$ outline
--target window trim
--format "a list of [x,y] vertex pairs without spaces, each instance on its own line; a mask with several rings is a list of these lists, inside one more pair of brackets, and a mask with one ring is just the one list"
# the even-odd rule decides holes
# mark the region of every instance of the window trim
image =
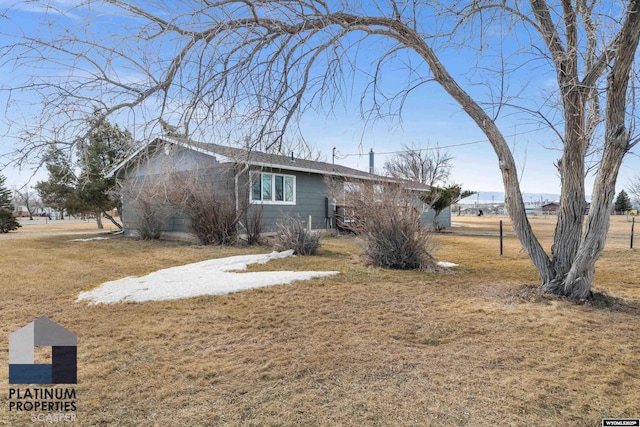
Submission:
[[[250,175],[249,198],[251,203],[267,205],[296,205],[297,199],[296,195],[297,191],[297,179],[296,175],[287,174],[271,172],[255,171],[251,171]],[[267,175],[271,175],[271,192],[272,200],[255,200],[254,197],[253,188],[256,178],[259,177],[261,196],[262,198],[262,174]],[[279,176],[283,177],[283,198],[286,197],[286,191],[285,187],[286,177],[291,177],[293,180],[293,201],[284,201],[286,200],[278,201],[274,200],[276,193],[275,187],[276,183],[275,176]]]

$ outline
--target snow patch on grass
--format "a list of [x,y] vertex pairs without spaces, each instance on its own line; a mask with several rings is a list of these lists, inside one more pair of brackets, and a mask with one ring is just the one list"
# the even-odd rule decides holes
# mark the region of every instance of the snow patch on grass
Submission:
[[459,265],[457,264],[449,262],[441,261],[437,263],[438,266],[446,268],[456,267]]
[[204,295],[223,295],[248,289],[291,283],[295,281],[335,275],[339,273],[338,271],[305,271],[299,272],[281,271],[241,273],[229,272],[236,270],[245,270],[249,264],[263,264],[273,259],[285,258],[293,255],[293,250],[279,252],[273,252],[269,254],[245,255],[209,260],[161,270],[139,277],[129,277],[105,283],[91,291],[79,293],[78,301],[88,300],[91,304],[126,302],[141,302],[189,298]]
[[94,237],[92,238],[87,238],[81,239],[83,238],[73,239],[69,241],[78,242],[96,241],[98,240],[109,240],[109,238],[105,237]]

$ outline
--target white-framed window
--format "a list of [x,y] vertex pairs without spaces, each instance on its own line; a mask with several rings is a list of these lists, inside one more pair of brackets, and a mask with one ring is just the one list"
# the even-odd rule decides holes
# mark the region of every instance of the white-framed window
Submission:
[[[364,188],[369,188],[366,184],[362,183],[348,182],[344,182],[343,187],[345,199],[346,204],[346,196],[349,194],[359,194],[362,190],[362,186],[367,186]],[[372,185],[374,201],[379,202],[383,201],[383,195],[384,189],[383,185],[379,184],[374,184]]]
[[356,199],[361,190],[360,184],[352,182],[347,181],[343,183],[342,202],[343,206],[348,204],[348,199],[355,195]]
[[273,173],[255,172],[251,174],[251,184],[250,201],[265,204],[284,204],[295,205],[296,201],[296,177],[293,175],[288,175]]
[[384,190],[382,185],[378,184],[374,184],[373,187],[374,192],[374,196],[375,202],[382,202],[383,198],[383,192]]
[[344,192],[347,193],[358,193],[361,191],[361,187],[359,183],[350,182],[346,181],[348,182],[344,182],[343,187]]

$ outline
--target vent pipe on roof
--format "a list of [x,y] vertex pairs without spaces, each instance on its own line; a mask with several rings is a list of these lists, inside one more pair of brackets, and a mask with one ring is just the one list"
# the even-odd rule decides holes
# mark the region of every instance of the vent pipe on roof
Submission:
[[294,153],[292,150],[291,155],[291,161],[295,161],[294,157]]
[[370,174],[374,174],[374,153],[373,149],[370,149],[369,156],[369,172]]

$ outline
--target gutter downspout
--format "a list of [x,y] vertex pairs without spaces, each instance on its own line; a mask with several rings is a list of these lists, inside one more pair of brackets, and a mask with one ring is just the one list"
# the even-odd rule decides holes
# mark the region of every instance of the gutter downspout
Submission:
[[235,174],[234,179],[235,204],[236,214],[239,210],[239,191],[238,184],[239,176],[245,172],[249,169],[249,164],[246,164],[244,168],[238,173]]
[[[239,191],[238,184],[239,176],[243,173],[249,169],[249,164],[246,164],[242,170],[238,173],[235,174],[234,179],[235,204],[236,214],[237,215],[238,215],[239,209]],[[247,227],[248,226],[244,224],[239,220],[238,219],[238,223],[242,225],[248,233]],[[237,239],[239,239],[239,235],[238,234]]]

